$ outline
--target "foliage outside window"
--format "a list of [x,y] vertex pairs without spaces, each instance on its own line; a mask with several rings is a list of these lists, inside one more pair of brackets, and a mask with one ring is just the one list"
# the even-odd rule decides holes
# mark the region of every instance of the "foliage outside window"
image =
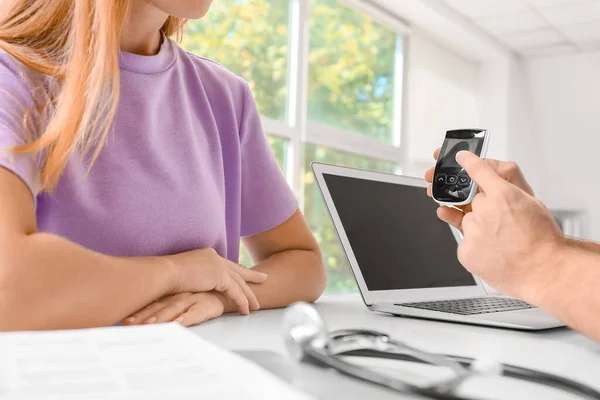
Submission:
[[389,142],[393,142],[394,94],[394,63],[397,34],[380,26],[373,20],[344,6],[339,5],[336,0],[311,0],[308,96],[308,119],[327,124]]

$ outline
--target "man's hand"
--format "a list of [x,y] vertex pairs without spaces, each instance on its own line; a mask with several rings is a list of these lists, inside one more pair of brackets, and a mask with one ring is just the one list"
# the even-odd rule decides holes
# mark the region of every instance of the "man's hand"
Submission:
[[134,325],[160,323],[176,321],[185,326],[190,326],[199,324],[219,317],[224,313],[227,302],[226,296],[216,291],[211,292],[191,293],[181,293],[164,297],[150,304],[128,318],[122,323],[125,325]]
[[457,227],[461,227],[464,237],[459,246],[458,253],[459,260],[470,271],[503,292],[527,300],[532,292],[542,290],[557,277],[558,262],[566,245],[566,241],[563,234],[546,207],[529,193],[513,184],[498,174],[490,164],[471,153],[463,151],[457,154],[457,161],[479,186],[481,190],[475,197],[471,205],[471,211],[465,213],[446,207],[441,207],[438,213],[441,219]]
[[[535,196],[532,188],[527,181],[517,163],[513,162],[507,162],[490,159],[483,160],[489,165],[492,170],[505,180],[521,189],[531,196]],[[471,212],[471,204],[459,207],[462,212],[454,208],[442,207],[438,210],[438,215],[441,219],[462,231],[461,221],[465,212]],[[432,197],[432,184],[434,172],[434,166],[426,171],[425,175],[425,179],[429,184],[427,191],[428,196]],[[435,150],[433,157],[437,160],[440,153],[440,148]]]

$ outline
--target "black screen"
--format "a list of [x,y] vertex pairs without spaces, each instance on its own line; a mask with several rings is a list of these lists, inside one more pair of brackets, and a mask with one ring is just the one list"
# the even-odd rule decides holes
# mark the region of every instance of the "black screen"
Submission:
[[389,290],[465,286],[476,285],[472,275],[462,267],[457,258],[457,243],[448,225],[438,219],[436,213],[437,204],[427,196],[425,188],[325,174],[324,178],[352,249],[369,290]]
[[440,152],[436,166],[433,187],[433,195],[436,200],[451,203],[460,203],[464,202],[469,198],[472,188],[472,181],[468,175],[456,161],[456,156],[459,151],[466,150],[476,154],[480,155],[483,148],[485,130],[472,130],[460,130],[448,131]]

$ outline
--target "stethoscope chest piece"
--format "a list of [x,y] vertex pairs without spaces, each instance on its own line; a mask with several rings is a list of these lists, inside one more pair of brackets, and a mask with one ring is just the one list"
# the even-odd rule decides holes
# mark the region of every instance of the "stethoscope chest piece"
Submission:
[[283,332],[284,340],[288,353],[295,361],[299,362],[305,359],[307,349],[319,350],[324,351],[328,341],[328,334],[327,327],[315,308],[305,303],[294,303],[288,307],[284,315],[283,322]]

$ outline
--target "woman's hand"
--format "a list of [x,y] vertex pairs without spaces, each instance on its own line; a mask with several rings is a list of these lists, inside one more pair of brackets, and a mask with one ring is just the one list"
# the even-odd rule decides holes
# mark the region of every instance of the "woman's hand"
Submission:
[[122,323],[125,325],[137,325],[169,322],[176,321],[185,326],[190,326],[202,323],[219,317],[224,313],[227,301],[224,295],[219,292],[211,291],[213,292],[191,293],[183,293],[167,296],[152,303],[128,318]]
[[252,310],[257,310],[259,306],[257,298],[246,282],[257,283],[263,283],[267,278],[266,274],[246,268],[219,256],[215,250],[211,249],[200,249],[165,257],[172,267],[175,279],[172,294],[208,292],[213,291],[221,292],[235,302],[240,313],[246,315]]

